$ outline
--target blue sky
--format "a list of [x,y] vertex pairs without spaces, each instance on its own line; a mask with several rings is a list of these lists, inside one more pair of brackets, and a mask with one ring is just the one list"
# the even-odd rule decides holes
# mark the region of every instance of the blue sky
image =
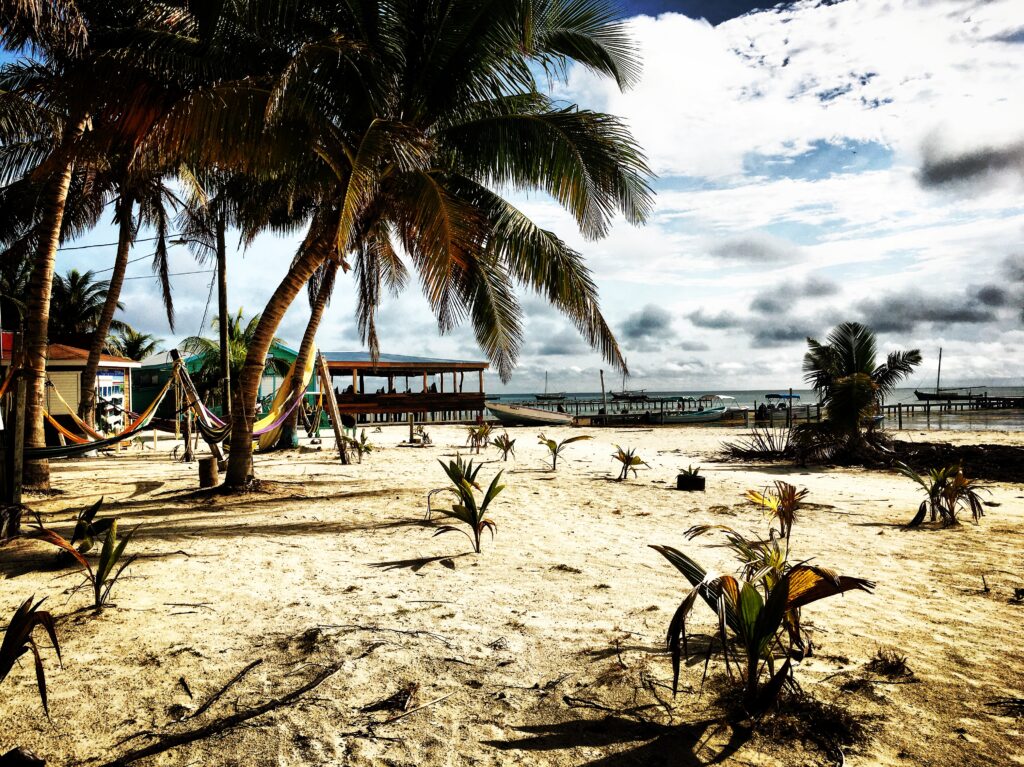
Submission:
[[[879,329],[883,346],[919,346],[927,359],[916,383],[932,382],[937,348],[944,347],[944,381],[1024,383],[1024,110],[1018,79],[1024,60],[1024,21],[1007,0],[871,0],[789,3],[765,12],[748,13],[749,3],[644,1],[629,3],[631,29],[644,55],[644,77],[626,94],[578,68],[556,89],[561,98],[618,115],[629,123],[658,175],[656,213],[643,229],[620,223],[602,242],[583,241],[566,214],[545,196],[520,196],[515,201],[539,222],[558,232],[586,255],[600,287],[605,314],[618,334],[634,374],[630,386],[660,389],[799,387],[805,335],[822,335],[836,322],[855,318]],[[527,336],[522,361],[506,391],[539,389],[547,369],[554,389],[594,390],[603,362],[580,341],[572,327],[538,299],[524,295]],[[134,264],[124,299],[129,323],[169,340],[195,332],[216,310],[207,306],[209,273],[174,277],[180,319],[177,336],[168,331],[146,262]],[[386,303],[379,322],[384,351],[468,358],[481,356],[467,328],[439,338],[423,300],[412,292]],[[264,304],[294,251],[295,240],[267,237],[230,256],[231,302],[253,312]],[[319,344],[335,351],[361,348],[353,323],[351,285],[342,280],[321,330]],[[62,252],[59,267],[108,267],[113,249]],[[296,343],[309,312],[303,297],[286,316],[280,336]],[[182,248],[171,259],[176,273],[199,269]],[[106,225],[84,241],[110,242],[113,230]],[[488,390],[503,390],[493,376]]]

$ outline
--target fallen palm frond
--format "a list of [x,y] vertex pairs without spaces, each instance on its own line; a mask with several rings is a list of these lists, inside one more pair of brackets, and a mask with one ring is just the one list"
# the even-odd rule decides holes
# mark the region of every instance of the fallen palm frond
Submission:
[[33,604],[33,597],[29,597],[14,613],[5,632],[3,640],[0,644],[0,683],[8,676],[17,660],[31,650],[34,660],[37,686],[44,710],[48,717],[48,706],[45,674],[40,652],[33,635],[34,628],[42,626],[50,639],[59,662],[61,657],[53,618],[49,612],[39,610],[42,599]]

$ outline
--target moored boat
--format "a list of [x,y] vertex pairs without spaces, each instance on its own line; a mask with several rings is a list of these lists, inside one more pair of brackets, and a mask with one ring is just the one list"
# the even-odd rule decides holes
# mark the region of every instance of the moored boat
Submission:
[[486,402],[485,406],[492,415],[504,425],[510,426],[517,425],[537,425],[542,426],[573,425],[574,417],[566,413],[552,412],[519,404],[507,403]]
[[548,392],[548,375],[545,371],[545,384],[544,393],[534,395],[536,400],[548,402],[557,402],[564,401],[566,397],[566,392]]

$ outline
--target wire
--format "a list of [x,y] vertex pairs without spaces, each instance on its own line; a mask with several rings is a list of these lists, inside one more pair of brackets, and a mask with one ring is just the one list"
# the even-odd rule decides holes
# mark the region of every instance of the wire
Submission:
[[[132,259],[127,262],[126,265],[150,258],[155,255],[155,251],[149,254]],[[101,274],[107,272],[112,271],[117,267],[111,267],[101,270],[94,270],[93,273],[96,274]]]
[[[57,251],[68,251],[94,248],[115,246],[120,243],[116,242],[94,244],[75,246],[69,246],[59,247]],[[138,238],[132,242],[145,242],[159,240],[160,236],[155,236],[148,238]],[[174,233],[166,235],[168,237],[179,237],[184,235],[184,233]]]
[[[208,274],[212,271],[216,271],[216,269],[198,269],[195,271],[172,271],[166,276],[180,276],[183,274]],[[126,276],[125,280],[155,280],[159,278],[160,274],[140,274],[137,276]]]

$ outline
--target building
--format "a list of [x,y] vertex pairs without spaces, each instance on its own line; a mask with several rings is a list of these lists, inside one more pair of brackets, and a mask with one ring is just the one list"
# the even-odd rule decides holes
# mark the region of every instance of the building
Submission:
[[[48,378],[53,386],[46,389],[46,410],[65,425],[74,426],[69,417],[69,407],[76,412],[80,403],[81,377],[86,367],[89,351],[65,344],[54,343],[49,345],[46,365]],[[123,425],[123,410],[133,410],[133,372],[142,367],[139,362],[124,357],[101,354],[96,385],[97,401],[109,403],[115,407],[104,413],[107,428],[118,429]],[[10,365],[14,343],[13,334],[5,332],[0,337],[0,377],[5,376]]]

